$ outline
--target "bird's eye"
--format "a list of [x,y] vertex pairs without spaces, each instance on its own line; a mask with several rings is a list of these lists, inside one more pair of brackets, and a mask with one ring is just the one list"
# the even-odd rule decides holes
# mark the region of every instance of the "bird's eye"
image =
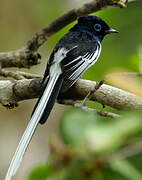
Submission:
[[101,25],[99,24],[95,24],[94,27],[95,30],[97,31],[101,31]]

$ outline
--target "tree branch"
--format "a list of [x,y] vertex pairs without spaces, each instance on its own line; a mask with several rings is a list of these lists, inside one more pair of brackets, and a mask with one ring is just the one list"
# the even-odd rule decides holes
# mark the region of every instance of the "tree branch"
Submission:
[[123,8],[127,6],[124,4],[125,0],[94,0],[88,3],[83,4],[83,6],[77,9],[73,9],[66,13],[61,16],[52,22],[46,27],[44,28],[34,36],[33,37],[28,43],[29,49],[36,50],[47,40],[47,38],[54,34],[66,26],[74,21],[79,17],[85,15],[95,12],[96,12],[102,9],[110,7],[119,7]]
[[[0,53],[0,62],[1,70],[0,75],[9,76],[15,79],[22,79],[20,80],[12,80],[14,81],[6,80],[0,81],[0,103],[9,108],[17,105],[17,102],[23,100],[38,97],[39,93],[41,89],[41,79],[32,79],[28,80],[23,78],[26,77],[32,78],[32,74],[23,73],[8,71],[3,70],[2,68],[13,67],[19,67],[19,68],[23,67],[28,68],[39,63],[38,61],[41,57],[37,50],[47,39],[49,37],[60,30],[64,27],[72,22],[82,15],[86,15],[100,10],[105,8],[112,7],[119,7],[124,8],[127,1],[123,0],[92,0],[91,2],[84,4],[80,8],[71,10],[65,14],[58,18],[40,31],[35,34],[32,39],[28,41],[24,48],[10,52],[4,53]],[[117,109],[129,109],[131,108],[136,109],[142,107],[142,101],[138,97],[134,95],[113,87],[107,85],[103,85],[93,96],[92,94],[91,100],[96,101],[102,104],[110,106]],[[95,82],[83,80],[79,80],[73,88],[67,93],[61,96],[64,98],[77,100],[80,99],[84,99],[84,97],[94,89]],[[33,76],[34,78],[37,76]]]
[[[13,105],[17,105],[17,102],[28,99],[37,98],[39,95],[42,88],[41,82],[42,78],[35,78],[37,79],[32,79],[12,80],[14,81],[6,80],[0,81],[0,103],[5,106],[9,108],[15,106]],[[104,105],[107,105],[116,109],[122,110],[133,109],[137,109],[142,108],[142,101],[140,98],[133,94],[117,88],[104,84],[92,95],[91,100],[94,101],[98,102]],[[60,98],[63,99],[67,99],[80,100],[84,99],[89,92],[92,91],[96,83],[92,81],[80,79],[67,93],[61,95]]]
[[105,111],[99,110],[93,108],[89,108],[86,106],[80,106],[80,103],[75,103],[77,102],[70,99],[64,99],[66,100],[62,100],[58,101],[60,104],[69,105],[79,108],[87,112],[93,112],[99,114],[100,116],[114,118],[120,118],[120,115],[119,115],[115,113]]
[[[118,88],[113,87],[105,84],[103,84],[94,94],[91,98],[90,100],[99,102],[100,103],[104,105],[107,105],[114,108],[122,110],[133,109],[138,109],[142,107],[142,99],[137,96],[131,93],[125,91]],[[69,98],[75,100],[84,99],[89,92],[92,91],[96,83],[96,82],[80,79],[67,93],[62,96],[62,98]]]
[[123,3],[127,2],[124,0],[92,0],[91,2],[81,5],[83,6],[77,9],[73,9],[66,13],[61,16],[52,22],[46,27],[41,30],[34,35],[31,40],[28,41],[24,48],[10,52],[2,53],[0,53],[0,64],[2,68],[11,67],[16,67],[21,68],[23,67],[28,68],[39,63],[39,61],[40,57],[41,57],[37,51],[40,46],[44,44],[44,43],[47,39],[48,38],[69,24],[77,19],[78,17],[92,13],[108,7],[120,7],[122,8],[127,6]]
[[0,68],[0,76],[6,77],[10,77],[16,80],[26,79],[24,78],[28,79],[39,78],[42,77],[36,74],[32,74],[27,72],[17,71],[11,71],[3,69]]
[[23,47],[25,48],[22,48],[18,50],[13,51],[4,53],[0,53],[0,62],[1,68],[16,67],[21,68],[25,67],[23,68],[28,68],[34,65],[36,65],[40,62],[37,61],[42,57],[35,51],[31,51],[33,50],[28,49],[28,47]]

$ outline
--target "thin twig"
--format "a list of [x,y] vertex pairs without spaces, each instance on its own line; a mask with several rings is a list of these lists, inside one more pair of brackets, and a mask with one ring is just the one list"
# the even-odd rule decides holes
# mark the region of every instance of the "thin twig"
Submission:
[[[109,73],[108,76],[112,74],[112,75],[115,74],[119,76],[121,75],[122,76],[138,77],[142,77],[142,73],[138,72],[111,72],[113,73]],[[107,81],[107,77],[106,75],[106,79]]]
[[115,118],[119,118],[122,117],[118,114],[110,112],[100,110],[96,110],[99,115],[105,117]]
[[25,79],[23,75],[22,75],[16,71],[9,71],[4,69],[0,69],[0,76],[7,77],[11,77],[16,80],[18,80]]
[[67,99],[58,101],[60,104],[66,105],[70,105],[75,107],[80,108],[85,111],[88,112],[93,112],[99,114],[100,116],[114,118],[120,118],[120,115],[110,112],[98,110],[91,108],[86,107],[88,106],[80,106],[80,103],[77,103],[77,102],[70,99]]
[[24,78],[28,79],[38,78],[42,77],[39,75],[26,72],[18,71],[11,71],[3,69],[0,69],[0,76],[6,77],[10,77],[16,80],[26,79]]
[[82,106],[81,108],[80,104],[76,103],[75,106],[76,107],[80,108],[85,111],[88,112],[93,112],[99,114],[100,116],[114,118],[120,118],[120,115],[119,115],[115,113],[104,111],[95,109],[89,108],[86,106]]
[[37,74],[34,74],[26,72],[20,71],[16,71],[18,74],[26,78],[27,79],[40,78],[41,78],[41,76]]

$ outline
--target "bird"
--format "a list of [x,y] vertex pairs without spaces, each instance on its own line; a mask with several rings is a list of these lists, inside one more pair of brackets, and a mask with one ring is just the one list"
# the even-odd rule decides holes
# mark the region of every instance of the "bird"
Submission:
[[99,17],[86,15],[88,16],[82,16],[78,18],[78,22],[70,29],[68,33],[63,36],[58,42],[52,52],[47,63],[46,69],[43,78],[42,83],[44,87],[35,106],[30,120],[25,131],[24,132],[13,157],[7,172],[5,180],[10,180],[16,173],[19,167],[26,150],[35,131],[39,123],[43,124],[46,122],[55,102],[59,95],[66,92],[75,84],[77,80],[81,78],[85,71],[91,66],[96,63],[101,52],[101,43],[103,39],[107,34],[114,33],[118,33],[118,31],[109,27],[109,25],[102,19]]

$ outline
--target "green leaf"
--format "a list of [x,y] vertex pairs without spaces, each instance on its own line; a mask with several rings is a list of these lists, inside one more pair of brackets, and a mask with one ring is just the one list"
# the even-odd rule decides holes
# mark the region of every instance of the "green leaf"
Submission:
[[76,109],[71,111],[67,112],[61,121],[61,133],[65,143],[67,143],[74,146],[79,149],[85,149],[95,153],[101,153],[110,152],[116,149],[125,143],[128,138],[129,137],[141,131],[142,131],[142,123],[141,112],[137,111],[138,112],[129,112],[121,118],[107,121],[100,121],[100,118],[95,114],[89,113]]
[[111,121],[108,123],[102,123],[92,127],[88,129],[88,133],[86,133],[86,142],[88,142],[88,146],[90,150],[94,151],[96,153],[102,153],[110,151],[112,151],[125,143],[128,137],[133,135],[141,131],[142,131],[142,122],[141,113],[131,113],[129,112],[128,114],[119,119]]
[[61,134],[63,138],[65,143],[73,144],[77,144],[76,145],[84,143],[86,135],[85,135],[88,128],[94,126],[96,124],[97,120],[97,115],[94,115],[94,113],[89,113],[78,109],[74,109],[65,113],[64,117],[61,120]]
[[37,168],[34,169],[30,174],[28,180],[47,180],[47,178],[51,176],[52,174],[53,176],[53,171],[51,167],[48,165],[45,165],[41,166]]

